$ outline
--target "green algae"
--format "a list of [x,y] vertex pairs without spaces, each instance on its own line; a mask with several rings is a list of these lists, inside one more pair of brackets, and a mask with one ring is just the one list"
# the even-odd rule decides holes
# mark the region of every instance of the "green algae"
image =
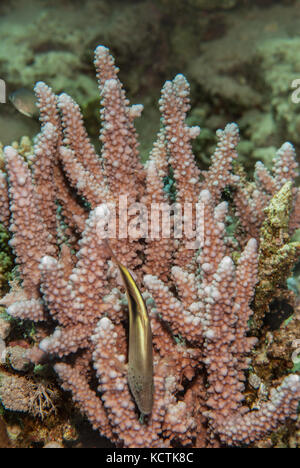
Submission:
[[8,282],[12,277],[12,270],[14,265],[13,262],[13,257],[12,252],[8,243],[10,237],[8,232],[1,223],[0,226],[0,293],[7,291],[8,286]]
[[299,257],[300,253],[300,242],[291,242],[289,232],[289,220],[292,203],[292,182],[287,182],[273,197],[265,211],[266,217],[261,230],[258,272],[258,282],[254,301],[253,330],[257,332],[261,328],[264,317],[269,311],[270,303],[276,298],[287,298],[289,294],[286,283],[287,279],[291,274],[296,261]]

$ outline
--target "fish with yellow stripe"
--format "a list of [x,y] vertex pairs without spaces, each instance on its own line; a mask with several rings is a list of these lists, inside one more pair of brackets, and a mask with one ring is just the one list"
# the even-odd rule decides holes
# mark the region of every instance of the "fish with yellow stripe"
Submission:
[[152,334],[150,321],[145,303],[141,293],[134,279],[128,269],[117,260],[108,243],[106,243],[112,259],[116,264],[119,270],[125,289],[128,303],[129,317],[129,332],[128,355],[128,381],[131,392],[139,409],[142,414],[147,415],[151,413],[153,404],[153,394],[154,390],[153,377],[153,357]]

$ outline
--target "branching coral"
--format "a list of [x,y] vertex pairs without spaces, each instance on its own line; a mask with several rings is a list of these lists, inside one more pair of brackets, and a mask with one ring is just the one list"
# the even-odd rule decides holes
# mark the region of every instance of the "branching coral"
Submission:
[[7,409],[14,411],[30,413],[31,415],[40,417],[42,419],[53,412],[56,412],[55,401],[57,399],[57,395],[51,386],[52,385],[28,379],[23,376],[10,374],[6,372],[1,371],[0,378],[0,396],[2,405]]
[[[256,162],[254,177],[255,183],[249,182],[243,177],[239,178],[240,183],[236,185],[236,191],[234,199],[238,215],[246,236],[248,238],[252,236],[258,238],[260,234],[260,229],[265,218],[264,208],[266,208],[273,195],[281,189],[285,183],[289,181],[293,183],[297,176],[297,165],[294,148],[289,142],[285,142],[277,152],[273,160],[273,168],[272,175],[262,162]],[[287,212],[290,233],[299,227],[300,219],[300,189],[295,187],[291,187],[292,192],[290,201]]]
[[[55,368],[65,389],[70,390],[95,429],[118,445],[129,447],[210,446],[248,444],[259,439],[288,417],[295,418],[300,392],[300,379],[295,374],[285,377],[257,412],[244,405],[245,372],[256,338],[248,337],[248,321],[252,314],[250,306],[257,280],[259,229],[253,216],[241,218],[247,240],[235,265],[232,244],[226,233],[227,203],[220,199],[227,185],[235,186],[237,196],[241,201],[242,180],[231,172],[239,136],[237,125],[232,123],[217,132],[218,141],[210,170],[201,174],[195,163],[190,140],[198,135],[199,127],[189,128],[184,121],[189,107],[189,86],[182,74],[164,85],[160,102],[162,125],[148,162],[144,168],[139,161],[137,137],[132,120],[141,113],[141,106],[130,106],[118,77],[113,59],[105,47],[99,46],[94,54],[102,102],[101,154],[97,155],[88,138],[78,106],[66,93],[57,97],[43,82],[36,85],[42,128],[36,143],[31,168],[12,146],[4,148],[9,183],[9,201],[4,187],[2,193],[3,219],[13,234],[12,245],[17,256],[22,284],[1,300],[10,315],[39,321],[53,318],[58,324],[54,333],[41,341],[38,350],[33,348],[29,355],[36,360],[43,351],[57,357]],[[111,254],[104,237],[108,237],[110,246],[120,262],[127,266],[144,293],[152,325],[154,372],[154,402],[151,415],[142,423],[127,383],[126,344],[127,313],[116,268],[111,261]],[[292,181],[295,169],[295,160],[284,152],[275,169],[275,183],[281,177],[280,166],[285,178]],[[149,235],[149,209],[155,204],[163,204],[158,220]],[[174,183],[175,206],[164,182],[171,177]],[[262,214],[272,196],[260,199],[254,195]],[[168,224],[164,215],[170,213],[170,237],[163,237],[161,230]],[[61,242],[62,218],[67,226],[68,243]],[[246,206],[252,209],[254,192],[247,191]],[[110,235],[109,226],[113,216],[117,235]],[[180,213],[185,229],[178,235]],[[201,212],[200,218],[195,215],[196,204]],[[241,205],[236,200],[236,207],[241,215]],[[293,228],[299,215],[293,215]],[[95,389],[95,372],[98,383]]]

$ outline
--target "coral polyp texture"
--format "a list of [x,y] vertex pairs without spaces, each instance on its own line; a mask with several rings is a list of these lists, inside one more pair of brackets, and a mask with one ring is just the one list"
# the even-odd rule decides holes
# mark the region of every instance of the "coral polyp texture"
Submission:
[[[94,428],[118,446],[133,447],[211,447],[251,444],[276,428],[288,418],[295,419],[300,395],[300,377],[295,374],[286,375],[278,381],[258,410],[250,410],[245,401],[246,374],[257,339],[249,331],[256,284],[260,281],[258,267],[265,241],[260,239],[261,226],[267,222],[265,209],[281,189],[288,193],[289,204],[284,206],[290,235],[300,224],[299,191],[294,185],[298,170],[291,143],[284,144],[276,156],[272,175],[261,163],[257,165],[255,183],[249,183],[235,164],[239,134],[238,126],[233,122],[217,132],[217,144],[209,170],[201,172],[195,162],[191,142],[199,133],[199,127],[189,128],[185,122],[189,106],[189,84],[182,74],[164,84],[159,103],[162,115],[160,131],[146,165],[140,163],[134,120],[143,111],[140,105],[130,105],[117,75],[118,70],[107,48],[98,45],[95,52],[95,63],[101,98],[101,153],[97,154],[88,137],[78,105],[66,93],[56,96],[46,84],[39,82],[35,88],[40,112],[41,132],[36,139],[30,164],[12,147],[4,148],[6,175],[1,173],[0,197],[1,221],[12,233],[11,245],[14,250],[21,280],[1,301],[11,316],[36,321],[56,321],[56,330],[29,351],[29,356],[34,361],[50,356],[63,388],[69,391]],[[126,301],[112,252],[119,262],[126,266],[143,294],[151,322],[153,347],[154,391],[152,412],[142,421],[127,382],[128,313]],[[140,227],[151,226],[150,210],[161,206],[158,225],[154,223],[151,235]],[[227,225],[234,215],[240,219],[239,232],[230,237]],[[182,214],[185,229],[177,236],[179,207],[194,209]],[[117,235],[109,235],[108,226],[113,214]],[[160,235],[169,218],[170,237]],[[229,187],[233,196],[224,202],[224,191]],[[289,244],[289,234],[285,232],[283,247]],[[295,243],[293,261],[300,246]],[[189,220],[192,233],[185,228]],[[197,206],[201,216],[195,216]]]

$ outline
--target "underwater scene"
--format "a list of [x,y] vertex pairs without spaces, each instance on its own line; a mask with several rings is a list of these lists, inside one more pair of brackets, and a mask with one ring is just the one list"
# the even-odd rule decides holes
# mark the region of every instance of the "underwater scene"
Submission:
[[153,463],[171,461],[165,455],[174,453],[173,462],[195,462],[197,448],[300,448],[300,0],[11,0],[0,3],[0,448],[100,448],[109,455],[105,462],[141,462],[136,452],[122,449],[162,449],[150,458]]

